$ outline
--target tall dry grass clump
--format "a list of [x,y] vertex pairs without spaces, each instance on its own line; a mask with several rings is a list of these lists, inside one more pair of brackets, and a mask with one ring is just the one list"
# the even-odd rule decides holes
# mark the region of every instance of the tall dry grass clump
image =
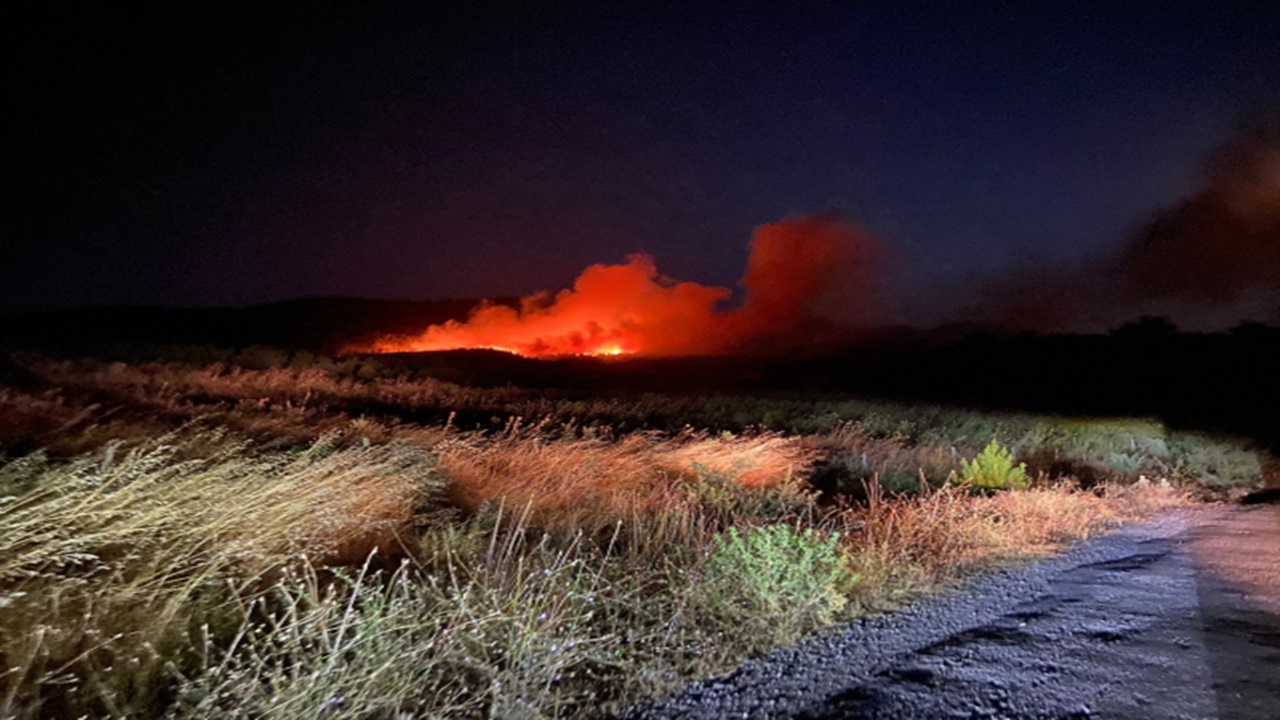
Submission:
[[375,547],[393,552],[419,503],[441,485],[428,455],[408,446],[370,446],[337,451],[323,441],[297,453],[261,453],[215,433],[166,436],[126,451],[116,444],[68,463],[52,463],[37,453],[0,468],[0,668],[0,717],[15,714],[20,707],[39,707],[42,700],[114,714],[128,714],[152,701],[163,665],[182,658],[175,648],[192,644],[189,634],[202,625],[219,622],[243,594],[304,554],[318,562],[360,561]]
[[877,483],[869,483],[867,505],[843,511],[837,522],[847,530],[846,539],[852,565],[862,576],[853,600],[862,611],[887,610],[978,571],[1008,563],[1043,557],[1070,543],[1102,533],[1123,522],[1145,519],[1159,511],[1188,504],[1187,494],[1167,484],[1144,481],[1132,486],[1103,486],[1086,492],[1064,484],[1009,492],[974,494],[950,484],[912,496],[887,497]]
[[590,438],[550,440],[533,431],[514,429],[494,436],[474,435],[456,436],[435,445],[440,471],[451,480],[447,493],[458,506],[474,511],[485,503],[499,502],[512,508],[528,508],[531,523],[545,527],[582,529],[592,533],[637,516],[656,516],[679,512],[688,502],[690,493],[706,495],[717,485],[774,490],[799,495],[805,473],[817,455],[803,440],[767,433],[749,436],[711,435],[703,433],[683,433],[672,438],[650,433],[633,433],[616,440]]

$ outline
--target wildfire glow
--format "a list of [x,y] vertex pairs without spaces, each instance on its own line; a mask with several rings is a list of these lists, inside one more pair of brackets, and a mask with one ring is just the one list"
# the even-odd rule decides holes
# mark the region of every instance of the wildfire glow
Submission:
[[752,344],[776,346],[779,340],[792,341],[835,323],[862,320],[874,303],[873,268],[879,255],[869,235],[831,216],[799,216],[757,228],[753,236],[748,267],[743,282],[746,292],[740,308],[722,308],[733,294],[729,288],[674,281],[659,274],[651,257],[633,254],[624,264],[590,266],[579,275],[572,287],[555,294],[543,292],[524,298],[517,308],[483,302],[465,322],[452,321],[428,327],[419,335],[386,337],[366,347],[350,348],[359,352],[420,352],[462,349],[493,349],[529,357],[663,355],[703,355],[739,351]]

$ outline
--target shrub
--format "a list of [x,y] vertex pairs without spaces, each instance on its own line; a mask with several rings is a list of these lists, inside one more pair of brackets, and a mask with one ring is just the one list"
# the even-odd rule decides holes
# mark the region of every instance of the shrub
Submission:
[[684,492],[701,514],[722,526],[729,525],[744,519],[767,522],[777,522],[791,515],[803,513],[812,501],[812,496],[796,483],[781,483],[775,486],[746,487],[720,473],[708,469],[700,464],[694,463],[697,478],[683,487]]
[[994,439],[971,461],[962,461],[961,484],[986,489],[1002,490],[1007,489],[1025,489],[1029,484],[1030,479],[1026,471],[1026,463],[1014,463],[1013,454]]
[[1143,464],[1143,457],[1134,453],[1113,453],[1107,454],[1104,464],[1111,470],[1122,475],[1131,476],[1137,475],[1142,470]]
[[703,600],[720,620],[740,630],[752,627],[759,632],[743,633],[767,641],[789,641],[812,629],[830,624],[846,602],[846,592],[857,579],[840,549],[840,534],[807,528],[802,531],[781,524],[744,529],[732,528],[714,537],[714,548],[705,569]]

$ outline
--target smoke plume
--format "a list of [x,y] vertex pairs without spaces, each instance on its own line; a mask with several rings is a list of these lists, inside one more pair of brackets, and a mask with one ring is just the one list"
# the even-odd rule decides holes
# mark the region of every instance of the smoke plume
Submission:
[[1232,305],[1251,291],[1280,289],[1280,126],[1253,131],[1227,146],[1211,164],[1208,183],[1200,193],[1162,214],[1134,238],[1118,259],[1117,267],[1129,296],[1141,301],[1180,300],[1215,306]]
[[634,254],[622,265],[593,265],[579,274],[572,287],[554,294],[543,292],[524,298],[518,308],[489,304],[478,306],[466,321],[430,326],[417,336],[384,338],[363,351],[406,352],[475,348],[497,349],[532,357],[567,355],[693,355],[776,352],[819,345],[842,333],[873,323],[880,311],[880,296],[876,276],[883,257],[877,242],[860,229],[832,215],[800,215],[758,227],[752,237],[741,305],[727,306],[734,294],[729,288],[674,281],[659,274],[653,258]]
[[1245,131],[1210,160],[1202,189],[1161,213],[1130,236],[1120,250],[1069,270],[1037,269],[986,285],[986,302],[974,313],[975,319],[991,321],[1012,329],[1049,330],[1096,329],[1113,326],[1142,315],[1166,316],[1187,329],[1219,328],[1243,320],[1280,320],[1280,125],[1274,124]]

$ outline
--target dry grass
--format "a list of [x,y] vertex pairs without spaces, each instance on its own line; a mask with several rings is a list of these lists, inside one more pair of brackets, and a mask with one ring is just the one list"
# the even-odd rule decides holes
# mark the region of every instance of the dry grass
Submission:
[[0,473],[0,602],[5,610],[0,626],[0,667],[4,667],[0,716],[11,715],[21,693],[54,693],[66,702],[97,706],[112,712],[132,705],[129,693],[147,694],[146,679],[157,674],[192,622],[192,605],[222,602],[224,586],[250,587],[305,554],[325,564],[363,559],[374,547],[393,551],[425,491],[439,483],[425,454],[405,446],[373,446],[336,452],[321,443],[299,454],[246,452],[246,446],[215,435],[166,436],[128,451],[114,445],[65,465],[46,462],[38,455],[8,464]]
[[[309,445],[321,437],[338,448],[365,442],[385,444],[399,438],[420,446],[429,446],[448,433],[445,427],[402,426],[393,418],[376,419],[352,415],[325,405],[323,401],[296,404],[286,397],[241,397],[242,393],[221,397],[193,395],[193,387],[155,381],[143,383],[143,376],[131,368],[119,371],[102,370],[74,375],[77,379],[66,388],[25,392],[0,386],[0,452],[12,457],[38,449],[51,457],[69,457],[95,451],[110,443],[130,447],[170,433],[196,428],[230,432],[281,448]],[[94,378],[117,374],[138,382],[124,392],[110,381],[96,387]],[[249,379],[257,374],[243,373]]]
[[639,515],[657,515],[674,512],[689,496],[681,489],[711,475],[745,488],[797,488],[816,453],[801,440],[770,434],[740,437],[687,433],[671,438],[649,433],[635,433],[614,441],[595,439],[547,440],[534,431],[514,429],[497,436],[460,435],[434,445],[441,472],[450,478],[449,496],[458,506],[473,511],[485,503],[500,502],[509,507],[528,508],[532,524],[552,528],[576,528],[594,532]]
[[0,451],[10,456],[40,450],[50,455],[66,457],[96,449],[121,438],[149,438],[164,434],[175,427],[176,423],[166,422],[152,414],[126,413],[83,398],[69,398],[60,390],[26,392],[0,387]]
[[1164,483],[1143,482],[1132,487],[1110,486],[1083,492],[1066,484],[1022,491],[975,495],[950,485],[912,497],[887,498],[874,484],[870,488],[868,505],[843,512],[837,522],[850,531],[846,538],[851,559],[863,578],[854,598],[864,612],[891,609],[977,571],[1000,565],[1042,557],[1061,549],[1066,544],[1102,533],[1121,523],[1145,519],[1159,511],[1189,503],[1186,494]]
[[299,369],[284,368],[253,370],[228,365],[193,366],[177,363],[155,363],[132,365],[117,362],[105,364],[88,361],[34,361],[29,361],[32,371],[40,378],[63,387],[90,388],[109,391],[119,396],[172,405],[191,398],[255,403],[261,408],[272,406],[291,408],[323,407],[338,401],[375,401],[406,408],[483,404],[489,399],[510,392],[482,390],[431,379],[362,381],[315,368]]
[[[0,481],[0,600],[6,607],[0,627],[0,715],[24,717],[81,713],[144,717],[164,708],[189,716],[312,717],[321,708],[334,717],[367,717],[370,713],[571,716],[662,692],[690,677],[725,670],[744,657],[836,619],[834,615],[744,621],[736,596],[702,572],[726,532],[779,524],[841,533],[844,560],[861,578],[845,588],[851,613],[886,608],[939,587],[974,570],[1034,556],[1180,500],[1169,488],[1149,485],[1103,495],[1058,487],[977,497],[949,487],[913,498],[886,499],[875,491],[867,508],[825,512],[798,486],[814,455],[811,442],[769,434],[748,437],[635,434],[614,440],[548,439],[529,429],[491,435],[403,427],[399,434],[434,448],[436,455],[409,444],[336,446],[324,440],[301,452],[274,452],[206,433],[166,437],[128,449],[114,445],[64,464],[31,457],[5,465]],[[316,568],[398,553],[408,541],[416,569],[323,581]],[[419,513],[428,498],[453,497],[475,516],[467,522]],[[786,559],[759,577],[784,577],[795,568]]]
[[[59,390],[0,390],[0,450],[51,448],[0,467],[0,717],[173,715],[199,717],[583,716],[660,693],[836,619],[777,616],[797,602],[763,603],[775,610],[752,618],[733,581],[708,579],[708,568],[740,566],[712,559],[737,532],[773,531],[801,556],[847,565],[860,576],[827,604],[849,615],[889,609],[983,569],[1043,556],[1068,543],[1187,501],[1168,484],[1103,485],[1084,492],[1066,482],[1015,492],[977,495],[949,485],[932,489],[958,462],[954,447],[870,434],[854,423],[817,435],[615,432],[562,419],[525,426],[517,410],[546,406],[510,390],[478,390],[430,381],[356,381],[317,370],[248,371],[219,366],[40,363],[36,373]],[[816,467],[840,462],[854,479],[894,470],[901,496],[874,481],[858,507],[823,505],[805,482]],[[487,432],[403,421],[392,411],[374,417],[347,414],[366,401],[399,410],[458,405],[492,410],[506,429]],[[776,564],[758,575],[805,586],[785,552],[771,559],[746,555],[734,561]],[[814,543],[836,537],[834,560]],[[367,563],[372,558],[404,558],[407,565]],[[613,401],[600,399],[591,411],[608,412]]]

